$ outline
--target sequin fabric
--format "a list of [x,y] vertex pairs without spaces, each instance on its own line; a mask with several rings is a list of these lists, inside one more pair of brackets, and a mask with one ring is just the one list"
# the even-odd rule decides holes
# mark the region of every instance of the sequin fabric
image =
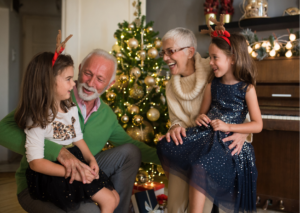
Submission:
[[[239,155],[231,155],[232,150],[228,148],[232,141],[224,143],[222,139],[233,134],[233,133],[226,134],[219,131],[214,131],[209,124],[208,127],[200,126],[188,128],[186,132],[187,137],[183,138],[183,144],[176,146],[173,140],[169,143],[164,139],[157,144],[157,152],[165,171],[169,172],[181,178],[199,191],[203,193],[222,210],[226,212],[256,212],[256,191],[257,171],[255,163],[255,159],[254,150],[251,144],[245,142]],[[218,119],[231,124],[239,124],[243,123],[248,112],[245,97],[247,86],[242,82],[232,85],[228,85],[222,84],[218,78],[214,78],[211,86],[212,102],[209,111],[207,115],[211,120]]]
[[72,123],[72,125],[66,125],[58,121],[53,121],[52,125],[53,127],[53,137],[54,139],[58,139],[67,140],[71,138],[75,138],[76,137],[76,133],[74,128],[74,124],[76,120],[73,116],[71,119]]

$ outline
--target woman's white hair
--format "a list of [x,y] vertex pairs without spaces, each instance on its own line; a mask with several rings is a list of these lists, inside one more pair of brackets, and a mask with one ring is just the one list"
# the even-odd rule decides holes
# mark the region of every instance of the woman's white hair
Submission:
[[188,46],[193,47],[195,48],[195,52],[196,54],[197,46],[197,42],[196,38],[194,34],[191,30],[185,28],[179,27],[175,28],[170,30],[163,36],[162,41],[163,42],[169,39],[173,39],[177,45],[178,45],[181,47],[186,47]]
[[[116,58],[112,55],[110,54],[106,51],[102,49],[95,49],[92,51],[82,60],[81,65],[81,69],[82,69],[84,65],[87,60],[88,59],[92,56],[95,55],[100,56],[113,62],[114,63],[114,67],[113,74],[108,85],[114,80],[115,80],[117,67],[118,66]],[[80,69],[79,75],[81,74],[81,70]]]

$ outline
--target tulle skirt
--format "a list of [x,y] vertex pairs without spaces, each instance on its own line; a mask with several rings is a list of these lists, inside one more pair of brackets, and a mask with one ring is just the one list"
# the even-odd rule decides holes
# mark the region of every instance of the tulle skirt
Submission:
[[[93,202],[91,199],[92,196],[104,187],[113,190],[114,188],[113,184],[107,176],[101,169],[99,172],[99,179],[96,179],[89,184],[84,184],[78,181],[73,181],[72,185],[69,182],[70,178],[59,177],[46,175],[36,172],[28,168],[26,172],[27,183],[30,195],[33,199],[37,199],[43,201],[51,202],[60,208],[66,211],[75,210],[79,208],[81,202]],[[81,161],[87,164],[84,160],[83,156],[80,150],[77,146],[68,149],[71,153]],[[54,163],[60,164],[58,161]]]
[[250,143],[245,142],[239,155],[231,156],[231,151],[228,147],[232,142],[222,142],[222,139],[232,134],[227,135],[223,132],[215,131],[210,126],[207,128],[202,126],[187,129],[187,137],[183,138],[183,144],[176,146],[173,141],[169,142],[164,139],[157,144],[157,152],[163,167],[165,171],[169,172],[179,177],[198,190],[203,193],[215,204],[225,212],[256,212],[256,191],[257,171],[255,161],[254,149]]

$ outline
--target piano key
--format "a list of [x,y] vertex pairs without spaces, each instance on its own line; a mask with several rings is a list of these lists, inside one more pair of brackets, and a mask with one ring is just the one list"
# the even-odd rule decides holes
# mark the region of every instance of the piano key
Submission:
[[262,115],[262,119],[269,119],[284,120],[300,120],[300,116],[290,116],[274,115]]

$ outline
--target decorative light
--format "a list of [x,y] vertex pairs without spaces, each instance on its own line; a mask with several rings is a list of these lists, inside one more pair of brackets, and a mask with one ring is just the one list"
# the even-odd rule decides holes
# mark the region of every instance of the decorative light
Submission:
[[290,41],[288,43],[287,41],[286,47],[287,49],[291,49],[292,47],[292,45]]
[[254,45],[256,46],[253,48],[258,49],[260,48],[260,44],[258,43]]
[[274,48],[273,50],[271,50],[269,54],[270,54],[270,56],[274,57],[276,54],[276,52]]
[[263,47],[267,47],[267,43],[268,42],[264,41],[261,46]]
[[294,34],[290,34],[289,37],[290,41],[294,41],[296,39],[296,35]]
[[250,54],[253,50],[250,45],[249,47],[248,45],[248,53]]
[[290,50],[286,52],[285,55],[287,57],[291,57],[292,55],[292,54],[291,50]]
[[278,42],[274,42],[274,48],[275,50],[279,50],[280,48],[280,44],[279,46]]
[[121,36],[122,40],[124,37],[124,35],[122,33]]
[[254,50],[251,55],[253,56],[251,57],[255,57],[253,58],[257,57],[257,54]]

